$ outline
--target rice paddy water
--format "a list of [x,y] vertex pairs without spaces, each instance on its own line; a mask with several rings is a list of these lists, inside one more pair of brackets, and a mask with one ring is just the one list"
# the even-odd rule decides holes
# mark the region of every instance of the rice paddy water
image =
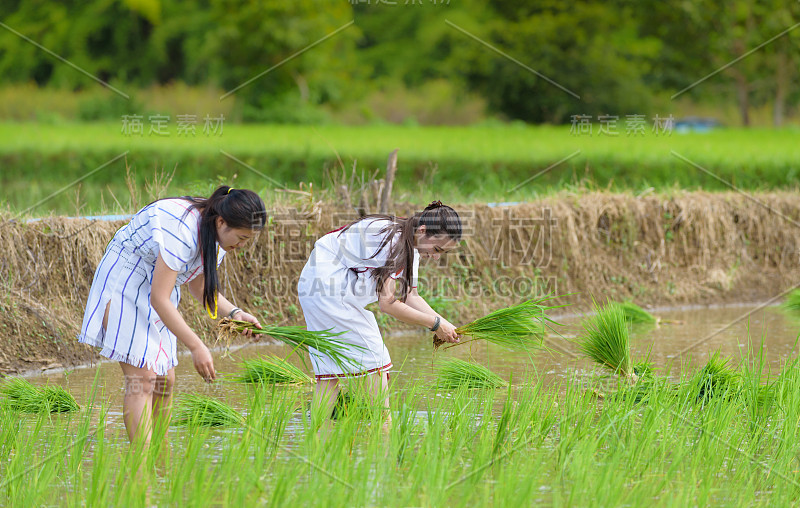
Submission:
[[[559,506],[609,506],[655,504],[663,506],[787,506],[797,502],[800,492],[797,476],[800,435],[800,366],[790,360],[796,356],[799,319],[777,307],[762,309],[733,326],[725,326],[754,307],[729,307],[658,310],[654,313],[676,324],[630,329],[631,357],[650,362],[652,385],[644,396],[596,397],[634,388],[609,379],[607,370],[582,357],[574,340],[583,333],[580,318],[564,319],[563,338],[550,334],[544,341],[567,351],[514,352],[483,340],[434,353],[428,334],[386,336],[396,369],[391,373],[392,426],[387,435],[370,412],[343,412],[324,437],[309,423],[311,385],[279,386],[271,384],[224,382],[207,385],[194,373],[189,356],[179,358],[175,419],[180,424],[180,406],[188,397],[206,403],[210,399],[221,403],[229,425],[216,427],[171,425],[166,446],[154,445],[149,454],[130,453],[121,418],[121,376],[118,366],[107,362],[95,368],[51,373],[30,379],[32,386],[60,385],[76,397],[80,412],[22,414],[3,404],[0,409],[0,505],[159,505],[302,505],[353,506],[528,505],[535,502]],[[436,387],[441,364],[454,358],[487,367],[511,384],[493,390],[447,389]],[[243,371],[244,361],[274,355],[309,373],[289,346],[251,345],[216,359],[217,371],[232,377]],[[131,471],[139,470],[137,482],[130,481]]]

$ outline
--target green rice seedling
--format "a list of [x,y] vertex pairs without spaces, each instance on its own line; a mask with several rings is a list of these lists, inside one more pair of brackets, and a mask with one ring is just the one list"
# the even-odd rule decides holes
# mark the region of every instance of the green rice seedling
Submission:
[[618,304],[610,304],[601,308],[596,302],[594,306],[596,312],[593,317],[584,322],[585,333],[579,340],[580,350],[590,359],[632,382],[636,381],[637,377],[632,367],[630,348],[630,329],[623,310]]
[[249,322],[226,319],[220,320],[217,342],[224,341],[228,348],[234,338],[243,331],[248,330],[258,335],[266,335],[283,342],[293,347],[295,351],[302,351],[307,352],[310,347],[329,357],[339,365],[347,366],[360,367],[343,352],[353,349],[364,349],[357,346],[351,345],[335,338],[344,332],[335,333],[328,331],[311,331],[299,326],[287,326],[265,325],[260,328]]
[[795,289],[787,295],[786,299],[783,304],[783,308],[795,314],[800,315],[800,289]]
[[508,386],[508,383],[499,376],[487,368],[481,365],[465,361],[458,359],[452,358],[439,362],[440,369],[437,381],[437,387],[445,389],[455,389],[464,387],[485,389]]
[[653,364],[650,362],[640,361],[633,364],[633,371],[640,379],[646,377],[653,377]]
[[300,369],[287,361],[273,356],[267,356],[244,360],[240,374],[234,378],[235,381],[243,383],[273,384],[276,385],[298,385],[312,383],[313,379]]
[[622,401],[632,400],[634,404],[637,404],[645,402],[649,399],[653,388],[653,380],[648,380],[650,381],[639,382],[631,386],[624,386],[619,390],[609,397],[609,400]]
[[641,361],[635,363],[632,368],[633,375],[631,380],[635,380],[634,386],[623,386],[610,398],[615,399],[620,398],[623,400],[633,399],[634,403],[638,403],[647,401],[652,391],[657,388],[664,388],[668,383],[665,379],[655,378],[652,371],[652,363]]
[[664,378],[659,377],[657,378],[648,373],[641,375],[637,375],[635,384],[623,386],[609,398],[613,400],[632,400],[633,404],[647,403],[655,399],[659,399],[663,400],[669,397],[674,398],[679,392],[680,386]]
[[628,301],[616,304],[622,309],[627,322],[633,324],[655,324],[657,321],[656,317],[633,302]]
[[37,413],[42,410],[41,404],[42,398],[40,390],[26,380],[19,378],[14,378],[6,383],[0,388],[0,392],[4,397],[4,405],[14,411]]
[[331,415],[331,419],[336,420],[341,420],[347,417],[352,417],[354,420],[376,418],[382,410],[381,403],[373,399],[373,397],[358,380],[351,380],[346,386],[342,386],[339,393]]
[[4,404],[0,404],[0,461],[6,461],[10,452],[13,448],[18,434],[22,427],[23,420],[19,418],[19,415]]
[[57,385],[50,385],[40,388],[36,387],[26,380],[19,378],[15,378],[0,387],[0,392],[4,397],[4,403],[11,410],[28,413],[39,413],[43,412],[58,413],[78,411],[80,408],[73,396],[62,387]]
[[287,427],[292,417],[299,411],[305,414],[303,407],[307,402],[306,394],[298,390],[284,390],[275,385],[271,385],[257,390],[252,390],[246,408],[246,424],[248,428],[257,432],[259,444],[262,452],[268,454],[276,451],[282,438],[287,431]]
[[181,397],[172,414],[172,422],[174,426],[195,427],[212,427],[235,426],[244,424],[244,417],[231,407],[224,403],[211,397],[195,394],[188,394]]
[[705,365],[689,382],[690,387],[694,390],[698,402],[706,402],[716,397],[722,397],[731,398],[738,395],[742,386],[742,378],[740,373],[730,366],[730,359],[725,358],[721,358],[718,354],[714,354]]
[[345,389],[341,389],[337,396],[336,402],[333,408],[331,416],[332,420],[341,420],[344,416],[353,414],[356,411],[365,409],[360,406],[366,406],[360,398],[355,396]]
[[[466,325],[456,328],[458,335],[472,338],[449,347],[466,343],[475,340],[484,340],[509,349],[522,350],[528,350],[543,347],[542,342],[546,332],[546,324],[558,324],[546,315],[546,311],[560,307],[543,305],[553,297],[546,297],[539,299],[532,299],[517,305],[497,310]],[[433,341],[435,349],[445,343],[434,336]]]

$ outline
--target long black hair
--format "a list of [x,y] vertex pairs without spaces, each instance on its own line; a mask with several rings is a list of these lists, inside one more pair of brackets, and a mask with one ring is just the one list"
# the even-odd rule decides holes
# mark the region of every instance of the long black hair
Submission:
[[263,201],[255,192],[244,189],[237,189],[223,185],[215,190],[209,198],[182,196],[192,203],[189,210],[196,209],[200,210],[199,242],[203,265],[204,279],[203,304],[209,309],[216,309],[219,284],[217,272],[217,245],[218,237],[216,223],[217,217],[221,217],[229,227],[239,229],[251,229],[255,230],[263,228],[266,221],[266,209]]
[[434,201],[421,212],[415,214],[411,217],[403,218],[388,215],[376,214],[368,215],[344,227],[339,234],[343,233],[354,224],[362,220],[389,220],[390,224],[380,230],[380,234],[386,234],[375,253],[368,259],[372,259],[391,242],[395,236],[399,234],[399,240],[391,246],[386,264],[373,270],[371,276],[377,280],[377,292],[380,293],[387,278],[402,271],[403,276],[399,278],[401,299],[404,303],[411,289],[410,285],[414,277],[413,269],[414,249],[414,234],[420,226],[425,226],[425,236],[446,235],[452,240],[460,241],[462,234],[462,221],[455,210],[439,201]]

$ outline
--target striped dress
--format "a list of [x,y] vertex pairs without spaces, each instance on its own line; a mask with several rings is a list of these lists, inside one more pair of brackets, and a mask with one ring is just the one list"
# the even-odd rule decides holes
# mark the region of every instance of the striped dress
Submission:
[[[330,330],[344,333],[336,339],[357,347],[343,351],[356,365],[338,365],[327,356],[313,349],[309,349],[312,366],[317,379],[329,379],[360,376],[370,373],[389,370],[392,366],[390,355],[384,343],[374,314],[364,307],[377,301],[377,281],[371,276],[374,269],[385,265],[390,249],[399,238],[399,234],[379,252],[375,254],[387,234],[380,231],[390,223],[388,219],[363,219],[344,231],[335,231],[327,234],[317,241],[308,261],[301,273],[298,285],[298,295],[308,329],[313,331]],[[415,248],[413,260],[414,278],[411,286],[416,288],[419,260],[419,253]],[[402,276],[402,271],[391,276],[396,279]]]
[[[146,368],[162,376],[177,364],[176,336],[168,330],[150,304],[151,284],[156,261],[159,253],[167,266],[178,273],[175,287],[169,299],[177,309],[181,295],[180,286],[203,273],[202,259],[198,245],[200,211],[190,208],[191,203],[183,198],[157,200],[136,213],[129,223],[117,231],[107,247],[94,275],[78,341],[101,348],[100,354],[107,358],[141,368]],[[107,329],[103,329],[102,322],[106,306],[110,302]],[[218,248],[217,264],[222,261],[225,252]]]

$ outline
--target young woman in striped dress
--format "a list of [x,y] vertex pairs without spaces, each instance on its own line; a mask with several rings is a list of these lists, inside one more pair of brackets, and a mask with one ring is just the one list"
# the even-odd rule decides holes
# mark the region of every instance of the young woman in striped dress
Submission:
[[213,319],[226,316],[260,325],[255,317],[237,308],[219,293],[218,266],[226,253],[242,246],[264,225],[266,216],[264,202],[252,191],[221,186],[209,198],[183,197],[157,200],[137,212],[130,222],[117,231],[107,247],[94,275],[78,341],[102,348],[100,355],[120,363],[125,381],[123,416],[130,441],[141,438],[148,444],[151,436],[153,419],[161,418],[167,424],[177,361],[177,339],[191,351],[195,369],[209,383],[215,378],[213,359],[208,349],[177,310],[184,283]]
[[374,314],[364,308],[371,303],[378,301],[380,310],[404,322],[426,327],[446,342],[458,342],[458,336],[453,325],[433,310],[417,292],[417,273],[420,258],[438,259],[441,254],[457,247],[462,235],[462,225],[458,213],[437,200],[411,218],[401,218],[384,215],[370,215],[326,235],[317,241],[298,283],[298,294],[308,330],[331,330],[344,333],[337,338],[351,345],[347,355],[352,363],[342,366],[314,349],[310,350],[311,361],[316,377],[314,403],[316,414],[330,415],[339,393],[339,380],[348,377],[366,377],[366,387],[375,402],[381,404],[388,410],[388,371],[392,366],[388,350],[384,344]]

